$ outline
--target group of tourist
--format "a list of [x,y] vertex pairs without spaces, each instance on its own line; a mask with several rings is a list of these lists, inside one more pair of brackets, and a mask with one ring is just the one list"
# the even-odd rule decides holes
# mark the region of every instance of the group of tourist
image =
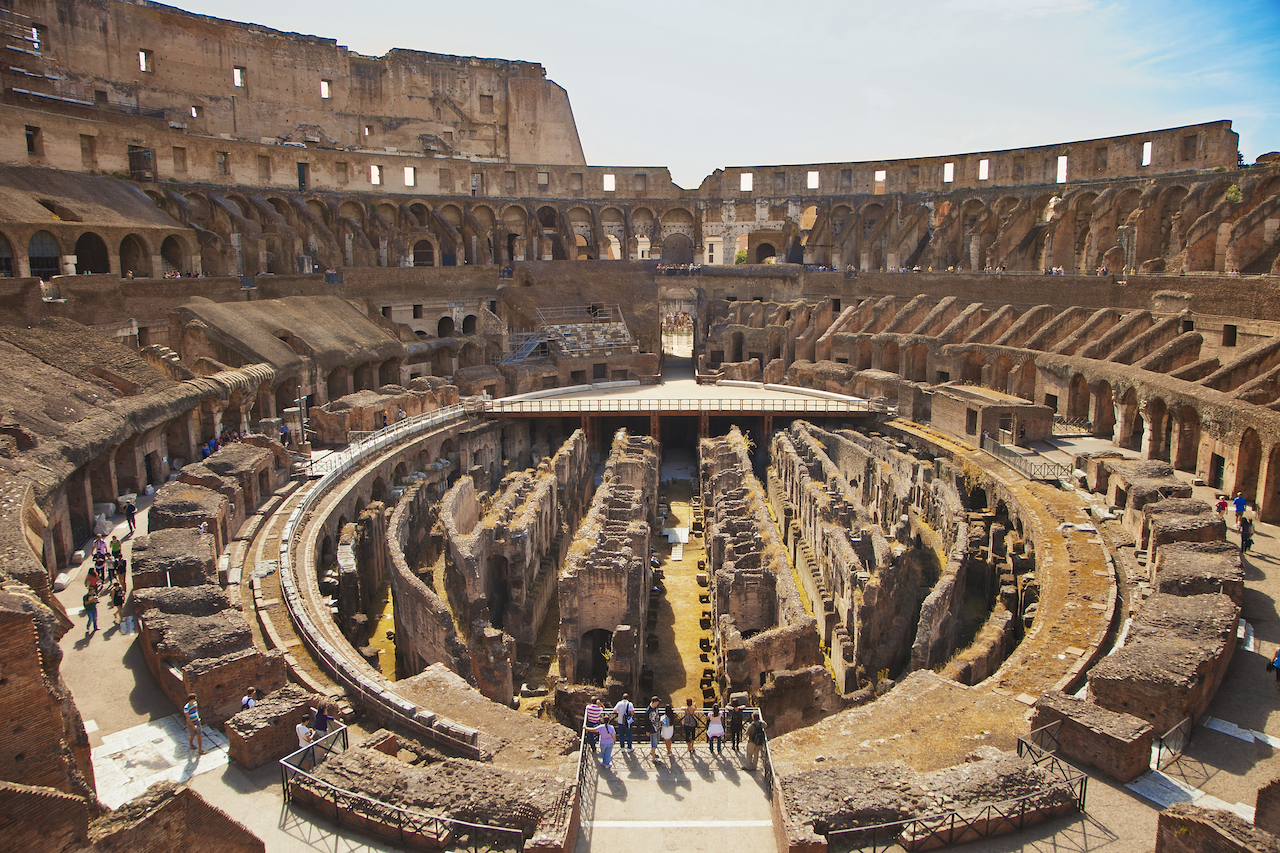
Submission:
[[[734,704],[722,709],[719,703],[713,704],[710,709],[698,710],[692,698],[687,698],[684,706],[678,713],[671,704],[663,705],[658,696],[653,696],[643,716],[650,740],[650,758],[659,764],[663,760],[659,750],[659,740],[665,745],[666,760],[674,763],[676,756],[673,746],[677,725],[681,730],[688,756],[693,756],[700,729],[703,725],[709,753],[713,756],[723,756],[724,742],[727,738],[733,750],[739,751],[745,736],[746,745],[741,766],[743,770],[754,771],[757,767],[760,752],[766,741],[765,724],[758,711]],[[598,749],[603,767],[612,768],[612,753],[616,743],[622,751],[634,752],[633,734],[637,724],[637,711],[626,693],[611,709],[606,709],[596,697],[592,699],[585,711],[585,742],[594,752]]]
[[220,449],[231,443],[240,441],[242,436],[238,431],[225,428],[215,437],[210,439],[208,442],[201,446],[201,459],[207,458],[215,453]]
[[662,324],[662,329],[664,333],[688,333],[692,332],[693,326],[693,319],[690,313],[686,311],[681,311],[677,312],[670,312],[664,316]]
[[701,275],[702,264],[666,264],[658,263],[657,268],[658,274],[664,276],[686,276]]
[[[82,598],[83,613],[86,619],[86,634],[92,634],[99,629],[97,614],[99,604],[104,596],[114,612],[113,624],[121,625],[127,586],[127,561],[123,554],[123,547],[119,538],[113,534],[108,544],[103,535],[97,535],[91,550],[92,563],[85,576],[85,592]],[[130,534],[134,531],[136,508],[131,502],[127,506],[133,513],[126,512],[130,527]]]
[[1219,495],[1214,509],[1225,519],[1226,511],[1229,505],[1235,514],[1235,528],[1240,534],[1242,552],[1247,552],[1251,550],[1254,543],[1255,526],[1256,522],[1255,512],[1241,492],[1237,491],[1229,503],[1226,495]]

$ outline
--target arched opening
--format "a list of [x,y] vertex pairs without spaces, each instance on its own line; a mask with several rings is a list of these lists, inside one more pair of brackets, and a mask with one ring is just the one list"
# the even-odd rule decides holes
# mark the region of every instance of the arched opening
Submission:
[[997,390],[1004,391],[1008,391],[1009,376],[1013,368],[1013,363],[1011,359],[1005,356],[1001,356],[996,359],[993,367],[991,381],[991,387]]
[[980,352],[969,352],[964,355],[961,366],[960,379],[961,383],[977,385],[982,384],[982,372],[987,362],[985,356]]
[[1198,411],[1192,406],[1182,406],[1176,412],[1176,439],[1172,452],[1172,464],[1180,470],[1195,472],[1197,468],[1200,436],[1200,420]]
[[487,578],[487,593],[491,626],[502,630],[505,626],[506,609],[509,602],[509,563],[507,557],[500,555],[490,555]]
[[334,369],[329,375],[326,382],[326,388],[328,400],[333,401],[345,396],[348,392],[348,373],[345,367],[341,366]]
[[668,236],[663,240],[661,258],[663,264],[691,264],[693,260],[693,245],[691,239],[683,233],[676,233]]
[[379,365],[378,372],[378,377],[379,387],[398,384],[400,380],[400,359],[391,359]]
[[462,333],[465,335],[472,335],[476,334],[477,328],[477,319],[476,315],[469,314],[464,317],[462,325]]
[[901,374],[900,353],[899,344],[894,340],[889,340],[883,342],[880,348],[880,369],[892,373]]
[[1112,388],[1108,382],[1103,381],[1098,384],[1096,395],[1096,403],[1093,418],[1093,435],[1097,437],[1113,439],[1115,430],[1116,415]]
[[857,343],[856,369],[861,370],[866,370],[871,369],[872,365],[873,351],[872,342],[868,339],[862,339]]
[[1238,448],[1233,492],[1241,494],[1249,501],[1256,502],[1261,454],[1261,445],[1258,433],[1250,426],[1244,431]]
[[741,362],[743,359],[743,350],[744,334],[741,332],[732,332],[730,338],[730,344],[727,361],[731,363]]
[[903,352],[904,360],[904,379],[915,382],[927,382],[928,348],[922,344],[908,346]]
[[595,629],[582,634],[576,671],[576,683],[587,683],[603,686],[608,676],[608,663],[611,652],[612,635],[609,631],[602,629]]
[[1150,424],[1150,443],[1147,449],[1147,459],[1170,461],[1170,446],[1172,442],[1172,419],[1168,417],[1167,406],[1161,398],[1153,398],[1147,402],[1146,411],[1147,420]]
[[61,273],[60,261],[61,251],[60,247],[53,235],[46,231],[41,230],[33,234],[28,243],[28,258],[30,266],[30,276],[48,279]]
[[136,235],[129,234],[120,243],[120,261],[122,273],[127,277],[131,272],[134,277],[152,277],[152,271],[150,253],[142,239]]
[[1029,359],[1022,364],[1017,373],[1013,384],[1012,393],[1026,400],[1034,401],[1037,371],[1034,361]]
[[388,492],[386,484],[382,477],[376,477],[371,485],[371,489],[370,496],[371,502],[380,502],[385,504],[387,502]]
[[404,485],[408,472],[407,462],[402,461],[394,467],[392,481],[393,485]]
[[85,232],[78,239],[75,246],[76,262],[76,274],[104,274],[109,272],[109,258],[106,244],[100,236],[92,232]]
[[1145,425],[1140,412],[1136,391],[1131,388],[1122,396],[1120,403],[1120,418],[1122,425],[1121,433],[1116,440],[1121,447],[1132,449],[1140,449]]
[[1262,521],[1273,523],[1280,518],[1280,443],[1272,446],[1268,459],[1266,482],[1263,494],[1258,496],[1259,517]]
[[455,328],[454,319],[450,316],[445,316],[440,318],[437,324],[437,337],[442,338],[448,337],[454,334]]
[[776,257],[777,251],[772,244],[765,242],[757,245],[754,261],[756,263],[763,263],[768,259]]
[[7,238],[0,234],[0,277],[11,277],[15,275],[15,269],[13,249]]
[[434,266],[434,260],[435,256],[433,244],[427,240],[421,240],[415,243],[413,251],[413,265],[416,267],[430,267]]
[[182,273],[191,272],[186,247],[177,237],[170,235],[163,240],[161,247],[161,258],[164,273]]
[[1089,415],[1089,405],[1090,393],[1087,381],[1083,375],[1077,373],[1073,375],[1069,385],[1066,414],[1067,418],[1079,420],[1087,419]]

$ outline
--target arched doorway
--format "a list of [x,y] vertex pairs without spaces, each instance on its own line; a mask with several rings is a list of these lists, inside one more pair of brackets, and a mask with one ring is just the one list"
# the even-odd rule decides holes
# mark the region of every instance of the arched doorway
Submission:
[[78,238],[75,246],[77,274],[105,274],[110,271],[108,251],[104,240],[94,232],[86,232]]
[[1238,447],[1233,492],[1241,494],[1249,501],[1256,502],[1258,481],[1261,458],[1261,445],[1258,433],[1250,426],[1245,430]]
[[579,683],[588,683],[603,686],[608,676],[608,664],[611,647],[612,636],[609,631],[602,629],[594,629],[583,634],[581,640],[575,681]]
[[693,243],[687,235],[680,233],[674,233],[663,239],[661,259],[664,264],[691,264],[693,260]]
[[777,249],[770,243],[765,242],[757,245],[754,263],[764,263],[767,259],[777,257]]
[[1180,470],[1193,472],[1197,471],[1200,435],[1200,420],[1198,411],[1193,406],[1182,406],[1171,419],[1176,420],[1176,439],[1171,452],[1173,465]]
[[476,334],[477,328],[477,319],[476,315],[466,315],[463,320],[462,327],[462,333],[465,335],[472,335]]
[[28,243],[28,256],[31,276],[46,279],[61,274],[60,262],[61,250],[59,245],[53,235],[44,230],[34,233]]
[[161,245],[161,255],[164,273],[182,273],[190,271],[190,265],[188,261],[186,248],[177,237],[170,235],[164,239]]
[[1148,459],[1170,461],[1170,448],[1172,441],[1172,419],[1168,417],[1167,407],[1163,400],[1157,397],[1148,401],[1146,407],[1146,418],[1150,425],[1150,443],[1146,454]]
[[1073,375],[1070,382],[1067,403],[1066,417],[1073,419],[1087,419],[1089,415],[1089,402],[1090,394],[1088,384],[1083,375],[1077,373]]
[[130,234],[121,241],[120,248],[120,261],[122,274],[127,276],[131,273],[135,277],[151,277],[152,273],[150,254],[140,237]]
[[442,338],[451,336],[455,330],[454,319],[450,316],[445,316],[440,318],[437,325],[437,337]]
[[421,240],[414,244],[413,255],[413,265],[416,267],[430,267],[434,266],[434,247],[430,241],[426,240]]

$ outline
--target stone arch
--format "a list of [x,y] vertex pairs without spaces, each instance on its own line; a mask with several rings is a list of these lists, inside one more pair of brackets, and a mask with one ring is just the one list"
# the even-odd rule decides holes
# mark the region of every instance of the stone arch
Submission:
[[165,272],[173,272],[180,273],[189,272],[191,268],[187,246],[177,235],[169,235],[162,241],[160,254]]
[[430,219],[430,211],[428,207],[425,203],[420,201],[412,203],[408,207],[408,211],[416,221],[416,228],[428,228]]
[[1168,407],[1164,400],[1158,396],[1147,400],[1144,408],[1145,412],[1146,422],[1149,426],[1150,441],[1146,451],[1146,458],[1170,461],[1170,449],[1172,442],[1173,421],[1169,416]]
[[1256,503],[1261,461],[1261,443],[1257,432],[1251,427],[1247,427],[1241,437],[1237,450],[1233,493],[1240,493],[1249,501]]
[[378,369],[378,383],[379,387],[399,384],[400,378],[400,374],[401,360],[392,358],[386,361],[381,364]]
[[880,343],[880,369],[897,374],[901,373],[900,354],[899,345],[897,341],[892,339]]
[[314,216],[327,223],[329,219],[330,210],[327,205],[316,199],[309,199],[304,203]]
[[363,205],[356,202],[348,200],[340,204],[338,210],[340,217],[353,220],[362,228],[364,227],[366,211]]
[[909,381],[918,382],[927,382],[928,348],[925,344],[914,344],[906,346],[902,351],[903,359],[903,377]]
[[754,263],[764,263],[770,258],[775,258],[777,255],[777,250],[770,242],[762,242],[757,244]]
[[1164,190],[1161,197],[1158,242],[1157,247],[1158,257],[1166,258],[1178,251],[1181,247],[1174,244],[1175,227],[1180,216],[1180,208],[1188,193],[1187,189],[1179,185],[1175,185]]
[[1038,373],[1034,359],[1028,359],[1019,366],[1012,382],[1011,393],[1024,399],[1034,402],[1037,377]]
[[89,230],[80,235],[75,244],[76,264],[76,274],[104,274],[110,272],[109,254],[105,241],[97,234]]
[[663,263],[676,264],[693,264],[693,244],[691,239],[683,233],[674,233],[665,237],[662,244],[661,257]]
[[510,597],[509,582],[509,562],[506,556],[494,553],[487,559],[486,588],[491,626],[498,629],[505,628],[505,616]]
[[0,277],[11,277],[16,274],[15,257],[12,245],[8,239],[2,234],[0,234]]
[[469,342],[460,349],[458,356],[458,368],[464,368],[484,365],[485,357],[484,351],[473,343]]
[[1065,417],[1073,419],[1087,419],[1089,415],[1090,391],[1087,380],[1081,373],[1075,373],[1069,382]]
[[455,332],[455,321],[451,315],[445,315],[438,320],[437,327],[437,338],[444,338],[452,336]]
[[1114,438],[1116,415],[1113,389],[1108,381],[1100,381],[1096,389],[1094,411],[1092,415],[1092,432],[1095,437]]
[[119,247],[121,271],[125,274],[132,272],[135,277],[148,277],[152,276],[151,255],[150,250],[143,238],[136,234],[128,234],[122,240]]
[[859,370],[867,370],[872,368],[873,348],[870,338],[863,338],[857,342],[857,350],[855,358],[855,367]]
[[398,208],[394,205],[388,202],[383,202],[376,205],[374,209],[376,214],[382,218],[387,224],[393,227],[398,227],[399,223],[399,215]]
[[345,396],[348,392],[348,369],[344,366],[337,366],[329,374],[326,380],[326,392],[329,401],[333,401]]
[[1280,443],[1271,446],[1268,456],[1267,473],[1262,494],[1258,495],[1257,500],[1259,519],[1269,523],[1273,523],[1280,519]]
[[574,674],[576,683],[588,683],[603,686],[608,675],[608,662],[611,649],[612,635],[607,629],[594,629],[583,633],[579,646],[579,655]]
[[478,319],[476,315],[472,314],[468,314],[463,318],[462,325],[462,333],[465,335],[473,335],[477,333],[477,329]]
[[28,258],[31,276],[46,279],[61,274],[61,261],[62,249],[56,237],[49,231],[41,230],[35,232],[28,241]]
[[980,351],[970,351],[963,354],[959,379],[961,383],[966,384],[981,385],[983,380],[982,373],[987,364],[987,359],[984,353]]
[[1073,199],[1072,207],[1073,217],[1073,232],[1071,236],[1072,258],[1068,268],[1081,275],[1090,275],[1097,254],[1092,226],[1093,204],[1097,197],[1096,193],[1086,192],[1078,195]]
[[435,248],[432,242],[427,239],[421,239],[414,244],[413,251],[413,267],[431,267],[435,265]]
[[1171,461],[1176,469],[1193,472],[1197,471],[1201,426],[1199,412],[1194,406],[1183,405],[1170,414],[1175,423],[1174,432],[1174,445],[1171,451]]
[[1009,384],[1009,378],[1014,366],[1012,359],[1003,355],[996,358],[992,367],[992,371],[990,387],[1002,391],[1007,391]]
[[370,498],[371,502],[380,502],[385,504],[388,502],[389,492],[385,481],[380,475],[373,480],[370,489]]
[[1140,449],[1145,426],[1140,409],[1136,390],[1131,387],[1122,395],[1119,404],[1119,417],[1118,421],[1121,427],[1120,434],[1115,437],[1115,441],[1119,446],[1132,449]]

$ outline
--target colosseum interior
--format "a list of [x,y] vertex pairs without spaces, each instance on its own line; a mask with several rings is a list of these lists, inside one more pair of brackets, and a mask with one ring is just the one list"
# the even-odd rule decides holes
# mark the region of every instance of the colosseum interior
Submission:
[[[686,191],[663,168],[587,165],[566,93],[535,63],[396,50],[369,58],[326,39],[205,17],[141,0],[14,0],[0,4],[6,51],[0,82],[0,826],[14,851],[397,849],[609,850],[630,847],[811,851],[985,845],[1174,851],[1280,850],[1280,735],[1265,667],[1280,641],[1270,573],[1280,550],[1280,153],[1245,166],[1229,120],[1037,147],[885,161],[725,167]],[[649,751],[648,697],[679,707],[743,706],[767,722],[766,744],[695,745]],[[590,699],[613,705],[635,699],[637,745],[603,768],[580,732]],[[125,602],[117,611],[104,590],[93,631],[84,610],[98,534],[123,540]],[[295,725],[319,708],[339,719],[301,750]],[[182,707],[196,696],[205,755],[183,743]],[[1243,501],[1258,538],[1250,552],[1219,496]]]

